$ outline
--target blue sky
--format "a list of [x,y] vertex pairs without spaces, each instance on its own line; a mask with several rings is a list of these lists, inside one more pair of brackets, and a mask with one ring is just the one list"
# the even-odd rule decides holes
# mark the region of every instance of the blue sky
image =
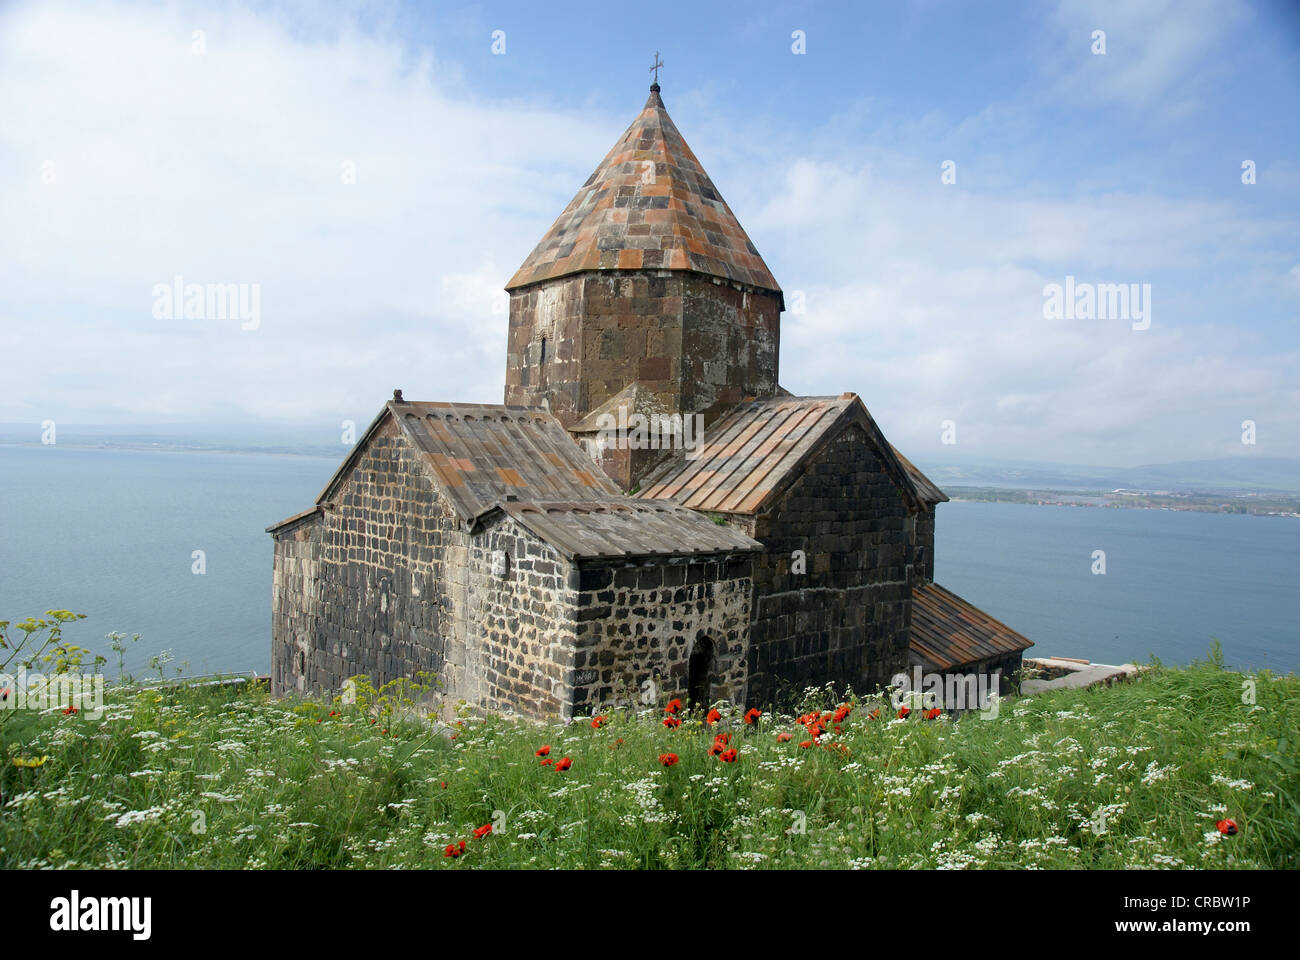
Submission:
[[[412,398],[499,402],[506,347],[500,288],[643,105],[653,52],[659,50],[666,107],[791,298],[800,291],[806,309],[783,316],[782,384],[799,394],[858,391],[892,440],[913,458],[957,454],[1119,465],[1216,456],[1300,456],[1300,8],[1295,3],[1144,2],[1140,3],[655,4],[607,7],[594,17],[583,4],[9,4],[0,17],[0,350],[8,360],[0,421],[301,423],[306,433],[369,420],[395,385]],[[1082,282],[1151,284],[1151,328],[1135,331],[1126,320],[1045,320],[1043,288],[1069,275]],[[180,274],[189,282],[258,285],[260,324],[154,316],[155,286]],[[941,422],[956,423],[957,448],[941,447]],[[1239,442],[1244,419],[1256,421],[1257,444]],[[1093,54],[1093,30],[1105,30],[1106,53]],[[943,162],[955,163],[956,183],[941,183]],[[1254,162],[1257,183],[1241,183],[1245,160]],[[794,30],[805,33],[806,53],[792,52]]]

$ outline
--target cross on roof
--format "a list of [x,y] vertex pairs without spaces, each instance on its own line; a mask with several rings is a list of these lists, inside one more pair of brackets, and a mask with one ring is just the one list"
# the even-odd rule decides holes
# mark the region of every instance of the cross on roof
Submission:
[[664,64],[660,61],[659,56],[660,56],[659,51],[655,51],[655,62],[649,70],[654,73],[654,84],[658,86],[658,71]]

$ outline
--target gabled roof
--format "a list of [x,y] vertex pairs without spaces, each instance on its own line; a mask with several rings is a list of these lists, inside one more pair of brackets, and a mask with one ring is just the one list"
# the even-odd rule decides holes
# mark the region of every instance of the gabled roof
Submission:
[[614,269],[654,269],[689,270],[780,294],[780,289],[763,260],[668,115],[655,84],[641,113],[617,142],[508,283],[507,290],[582,271]]
[[891,450],[908,473],[922,500],[928,504],[935,504],[941,502],[948,502],[949,498],[927,477],[917,468],[899,451],[891,445]]
[[916,488],[912,475],[903,465],[856,394],[848,393],[835,397],[782,397],[742,403],[707,431],[692,460],[680,450],[645,478],[642,499],[672,500],[695,510],[748,514],[762,513],[801,473],[805,463],[849,423],[859,424],[912,509],[919,509],[925,500]]
[[327,500],[349,472],[372,433],[385,418],[392,415],[405,436],[430,469],[461,518],[470,523],[506,499],[590,501],[621,497],[616,485],[582,452],[553,415],[543,409],[512,405],[390,401],[318,497],[318,504]]
[[505,512],[569,558],[615,558],[708,553],[751,552],[763,549],[760,543],[726,525],[720,525],[695,512],[671,503],[650,503],[624,498],[620,502],[534,503],[507,502],[501,505]]
[[600,417],[609,414],[617,423],[621,408],[624,421],[635,413],[648,417],[654,414],[669,414],[669,409],[657,395],[640,381],[634,381],[585,416],[578,422],[567,428],[571,434],[582,434],[598,432],[600,428]]
[[946,670],[1025,649],[1033,645],[1032,641],[934,582],[913,587],[910,639],[910,651],[928,665],[940,670]]
[[319,495],[316,507],[267,529],[272,533],[298,522],[315,518],[350,475],[372,436],[391,417],[470,530],[498,510],[511,516],[569,558],[673,556],[760,550],[761,543],[675,504],[647,504],[624,497],[610,479],[594,465],[555,417],[543,409],[509,405],[426,403],[393,400],[387,403]]

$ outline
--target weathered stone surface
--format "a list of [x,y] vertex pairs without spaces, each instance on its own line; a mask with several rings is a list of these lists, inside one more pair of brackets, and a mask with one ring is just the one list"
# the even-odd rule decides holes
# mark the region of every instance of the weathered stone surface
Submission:
[[708,674],[711,697],[745,698],[745,648],[751,586],[750,556],[661,557],[633,562],[572,562],[505,513],[498,513],[472,533],[464,529],[394,423],[389,422],[369,439],[354,468],[321,514],[276,530],[273,586],[272,679],[274,692],[335,693],[348,678],[364,673],[377,685],[427,672],[437,677],[437,698],[447,706],[463,700],[478,708],[539,718],[561,716],[609,702],[624,688],[636,691],[650,678],[665,696],[687,695],[687,660],[705,639],[714,651]]
[[[548,407],[567,428],[635,382],[655,397],[665,414],[704,415],[706,426],[728,407],[748,397],[771,397],[777,393],[780,301],[777,293],[745,290],[718,279],[681,271],[602,271],[567,276],[511,292],[504,403]],[[625,490],[633,488],[656,456],[610,457],[609,475]]]
[[[626,492],[653,470],[664,451],[606,446],[582,420],[605,405],[626,398],[640,412],[703,417],[706,428],[745,399],[778,395],[780,288],[663,111],[657,95],[510,283],[505,403],[549,410],[574,435],[600,470],[591,467],[552,421],[533,412],[462,410],[454,423],[447,413],[455,404],[415,404],[398,397],[388,406],[402,416],[419,416],[420,431],[406,431],[395,420],[377,421],[316,510],[273,527],[272,689],[327,694],[366,673],[376,684],[433,673],[441,701],[485,710],[567,718],[618,701],[661,702],[672,697],[762,705],[796,696],[806,686],[851,686],[860,693],[888,683],[908,662],[913,588],[933,577],[935,502],[944,496],[910,464],[900,462],[863,406],[860,415],[821,423],[815,432],[806,417],[840,403],[838,410],[861,404],[853,394],[783,404],[772,434],[754,438],[744,425],[719,444],[721,459],[737,461],[709,468],[702,460],[692,482],[697,511],[728,511],[732,528],[763,543],[718,534],[698,513],[677,524],[667,546],[663,537],[629,537],[629,523],[653,532],[654,516],[625,509],[601,469]],[[558,500],[607,500],[574,537],[574,507]],[[959,668],[1001,673],[1004,679],[1019,666],[1020,654]],[[546,422],[558,442],[538,443],[519,424]],[[494,430],[458,429],[488,415]],[[596,542],[584,552],[569,541]]]
[[[750,519],[748,532],[768,548],[756,561],[750,660],[750,700],[758,704],[788,699],[806,687],[832,683],[867,693],[906,668],[912,579],[911,559],[916,547],[916,529],[905,503],[859,427],[852,426],[827,445],[767,513]],[[796,551],[802,551],[805,573],[797,572]]]

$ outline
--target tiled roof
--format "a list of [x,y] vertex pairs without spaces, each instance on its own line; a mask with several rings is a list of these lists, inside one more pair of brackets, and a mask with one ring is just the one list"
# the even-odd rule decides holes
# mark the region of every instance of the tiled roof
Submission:
[[567,428],[571,434],[584,434],[598,432],[600,428],[600,418],[605,415],[611,415],[617,423],[621,408],[625,419],[634,414],[640,414],[648,417],[654,414],[664,415],[670,412],[670,408],[651,390],[640,381],[634,381],[580,420]]
[[759,254],[667,114],[656,87],[652,91],[646,105],[508,283],[507,290],[582,271],[610,269],[658,269],[689,270],[780,293],[780,289]]
[[923,501],[908,470],[903,466],[856,394],[848,393],[835,397],[782,397],[743,403],[707,430],[693,460],[680,451],[645,478],[642,499],[672,500],[695,510],[749,514],[759,513],[796,478],[812,454],[839,432],[837,428],[852,420],[860,424],[912,507]]
[[617,502],[533,503],[508,502],[501,505],[504,511],[568,557],[591,558],[672,555],[726,552],[750,552],[762,549],[762,544],[725,525],[719,525],[700,514],[674,504],[650,503],[625,499]]
[[[349,473],[374,431],[391,415],[461,517],[471,528],[487,515],[502,509],[570,558],[676,555],[757,550],[761,545],[734,530],[674,504],[648,504],[625,497],[547,410],[511,405],[437,403],[390,401],[321,493],[317,504],[325,504]],[[270,529],[278,528],[305,515],[299,515]]]
[[1033,645],[1032,641],[937,584],[927,583],[913,588],[910,640],[910,650],[926,664],[942,671],[1025,649]]
[[923,501],[929,504],[949,501],[948,497],[898,450],[890,444],[892,451],[907,472]]
[[405,435],[422,455],[462,517],[470,520],[510,497],[519,500],[595,501],[620,496],[618,489],[571,438],[555,417],[541,409],[504,405],[402,402],[388,404]]

